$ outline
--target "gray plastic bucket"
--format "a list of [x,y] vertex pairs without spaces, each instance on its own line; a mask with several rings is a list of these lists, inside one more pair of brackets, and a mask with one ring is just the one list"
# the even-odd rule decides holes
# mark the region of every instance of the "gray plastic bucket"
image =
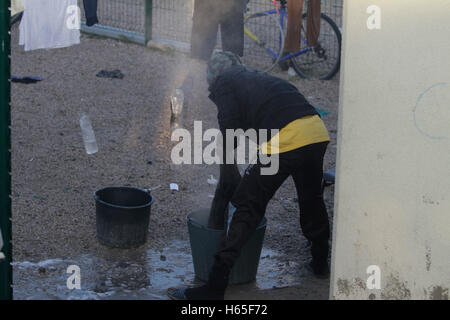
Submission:
[[[209,228],[207,226],[209,214],[209,210],[203,209],[194,212],[188,215],[188,227],[195,274],[199,280],[207,281],[214,259],[214,254],[218,251],[222,237],[223,231]],[[239,257],[231,271],[229,282],[231,284],[240,284],[254,281],[256,278],[266,227],[267,220],[264,218],[254,234],[244,246]]]
[[101,244],[111,247],[126,248],[136,247],[145,243],[147,238],[151,206],[154,200],[149,191],[144,189],[129,187],[108,187],[95,192],[94,197],[96,204],[96,216],[97,238]]

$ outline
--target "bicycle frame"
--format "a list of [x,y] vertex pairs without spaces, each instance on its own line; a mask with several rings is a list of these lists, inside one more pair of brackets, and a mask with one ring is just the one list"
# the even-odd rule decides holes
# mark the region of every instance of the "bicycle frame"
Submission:
[[[291,58],[299,56],[313,50],[315,48],[309,46],[304,49],[294,53],[281,57],[277,56],[279,55],[269,48],[264,48],[277,60],[282,61],[291,59]],[[280,18],[280,23],[283,30],[285,27],[285,22],[288,18],[288,14],[286,9],[283,6],[278,9],[274,9],[262,12],[260,16],[267,15],[278,14],[279,12]],[[247,29],[245,27],[245,33],[256,42],[260,42],[259,38],[253,34]],[[307,43],[305,38],[301,34],[301,41]],[[280,34],[280,47],[283,42]]]

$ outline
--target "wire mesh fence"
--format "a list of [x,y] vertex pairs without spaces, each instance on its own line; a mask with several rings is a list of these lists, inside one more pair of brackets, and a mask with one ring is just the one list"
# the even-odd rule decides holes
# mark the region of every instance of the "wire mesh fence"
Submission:
[[[282,18],[277,14],[272,0],[254,0],[249,2],[245,23],[244,61],[248,65],[257,69],[268,71],[277,57],[283,57],[283,47],[280,33],[286,34],[287,18],[285,13],[282,14]],[[327,52],[328,62],[331,66],[336,63],[336,59],[339,59],[339,41],[331,26],[325,19],[321,19],[320,24],[320,35],[318,39],[321,45]],[[342,18],[343,0],[322,0],[321,12],[336,22],[338,29],[342,23]],[[299,61],[303,59],[306,63],[319,65],[318,60],[313,64],[312,59],[316,54],[312,52],[306,52],[291,60]],[[305,37],[306,25],[306,19],[303,20],[302,42],[301,40],[300,50],[304,50],[307,46]],[[305,0],[304,9],[304,13],[307,13],[307,4]],[[260,14],[261,12],[270,13],[264,15]]]
[[[144,44],[149,40],[145,38],[146,30],[146,19],[151,19],[151,35],[154,40],[169,42],[182,47],[187,48],[191,38],[192,20],[195,0],[110,0],[106,1],[99,1],[98,14],[101,25],[94,28],[83,28],[85,32],[98,33],[99,29],[104,30],[99,34],[120,38],[121,36],[130,38],[129,40]],[[342,24],[342,16],[343,0],[322,0],[322,11],[333,19],[340,28]],[[273,9],[274,7],[273,0],[250,0],[248,7],[249,13],[253,13]],[[279,37],[277,32],[274,28],[272,20],[266,19],[261,19],[259,23],[267,28],[267,36],[276,39]],[[146,3],[152,5],[151,18],[146,15]],[[255,50],[246,50],[250,55],[258,56],[258,51],[255,47]],[[220,38],[217,43],[220,45]],[[80,4],[83,0],[79,0]]]

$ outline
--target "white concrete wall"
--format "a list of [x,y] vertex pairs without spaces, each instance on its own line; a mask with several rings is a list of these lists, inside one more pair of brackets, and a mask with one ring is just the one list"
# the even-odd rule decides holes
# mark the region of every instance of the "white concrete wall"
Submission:
[[[344,44],[340,99],[336,205],[335,209],[331,298],[340,299],[449,299],[450,293],[450,0],[346,0],[344,6]],[[367,26],[367,7],[377,5],[381,10],[381,29],[369,30]],[[370,265],[378,265],[381,272],[381,289],[367,289],[367,269]]]

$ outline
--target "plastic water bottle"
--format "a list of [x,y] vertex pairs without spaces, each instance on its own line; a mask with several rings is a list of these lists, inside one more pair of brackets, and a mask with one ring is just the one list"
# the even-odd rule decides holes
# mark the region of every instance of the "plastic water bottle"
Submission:
[[89,118],[85,113],[83,113],[80,119],[80,125],[82,132],[83,139],[85,147],[87,154],[93,154],[97,152],[98,152],[98,148],[95,136],[90,119]]
[[176,118],[181,115],[183,109],[184,99],[184,93],[182,89],[178,87],[176,87],[171,97],[171,109],[172,115]]

